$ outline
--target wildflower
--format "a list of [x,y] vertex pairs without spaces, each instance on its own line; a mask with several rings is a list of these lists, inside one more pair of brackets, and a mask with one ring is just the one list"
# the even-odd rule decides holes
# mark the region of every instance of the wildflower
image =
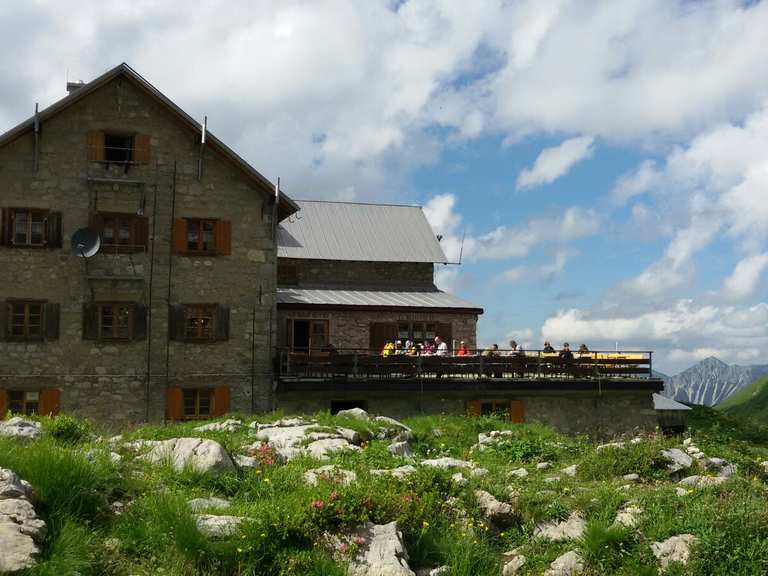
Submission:
[[349,545],[346,543],[341,543],[340,547],[339,545],[339,550],[344,554],[346,554],[349,550]]
[[429,527],[429,523],[427,521],[423,521],[422,524],[422,525],[424,528],[428,528]]
[[330,493],[329,500],[334,501],[337,499],[338,499],[338,494],[335,490]]
[[266,483],[270,483],[272,481],[268,478],[264,478],[264,482]]
[[239,553],[243,553],[243,549],[239,547],[237,549],[238,554]]
[[320,510],[324,508],[324,502],[321,500],[315,500],[311,503],[311,507],[315,509]]
[[359,535],[354,538],[354,543],[359,546],[361,546],[365,544],[365,538]]
[[404,496],[404,500],[408,503],[411,503],[413,500],[413,496],[409,494],[408,494]]

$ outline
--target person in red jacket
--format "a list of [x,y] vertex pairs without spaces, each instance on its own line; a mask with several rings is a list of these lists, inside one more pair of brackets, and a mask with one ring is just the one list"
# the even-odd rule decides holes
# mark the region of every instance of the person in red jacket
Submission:
[[466,345],[466,341],[461,341],[456,355],[459,356],[469,356],[470,352]]

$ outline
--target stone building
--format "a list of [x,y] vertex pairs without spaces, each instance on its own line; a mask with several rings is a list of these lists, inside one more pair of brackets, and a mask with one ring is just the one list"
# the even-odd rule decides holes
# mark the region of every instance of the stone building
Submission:
[[[275,186],[124,63],[87,84],[68,84],[69,95],[0,137],[0,271],[0,412],[73,412],[110,422],[206,417],[232,410],[247,412],[272,408],[271,376],[276,284],[275,225],[298,209],[288,197],[275,195]],[[91,258],[79,257],[70,250],[73,233],[88,226],[100,233],[101,249]]]

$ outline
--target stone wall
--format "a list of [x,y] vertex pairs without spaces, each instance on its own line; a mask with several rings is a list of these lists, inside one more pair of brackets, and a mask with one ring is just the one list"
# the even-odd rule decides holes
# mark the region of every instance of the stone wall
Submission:
[[313,310],[309,308],[305,310],[285,309],[278,308],[278,334],[277,341],[281,347],[287,345],[286,319],[329,319],[330,342],[338,349],[346,348],[365,349],[369,348],[370,324],[376,322],[418,321],[440,323],[448,323],[452,324],[453,339],[456,343],[463,339],[471,349],[476,346],[476,332],[477,314],[442,312],[415,312],[340,310]]
[[433,275],[435,266],[430,263],[348,261],[278,258],[278,276],[280,285],[305,287],[320,286],[348,286],[360,289],[385,289],[389,288],[434,289]]
[[603,436],[610,436],[638,429],[652,430],[658,425],[650,391],[606,391],[599,393],[592,391],[547,391],[504,393],[477,396],[470,393],[448,393],[430,392],[405,394],[335,391],[330,390],[326,393],[308,392],[280,392],[277,396],[277,406],[287,414],[311,413],[322,410],[329,410],[333,401],[363,402],[368,412],[399,418],[424,414],[462,415],[466,413],[466,402],[470,400],[495,401],[523,400],[526,422],[540,422],[551,425],[567,433],[587,433]]
[[[34,390],[49,386],[61,388],[61,410],[113,421],[143,419],[147,406],[153,421],[164,417],[166,384],[208,388],[223,383],[231,386],[232,410],[267,409],[271,407],[271,354],[275,308],[276,258],[270,218],[272,195],[227,159],[208,147],[205,152],[203,178],[197,179],[199,136],[165,107],[125,77],[119,77],[42,123],[38,171],[33,171],[33,137],[29,133],[0,148],[0,206],[44,208],[62,212],[63,249],[0,247],[0,302],[8,298],[44,299],[61,305],[59,339],[32,343],[0,342],[0,388]],[[140,209],[148,218],[155,259],[150,285],[150,254],[117,255],[100,253],[89,261],[88,280],[83,260],[69,255],[70,236],[79,228],[87,226],[94,210],[136,213]],[[82,340],[82,307],[93,295],[96,300],[137,301],[151,307],[151,338],[141,341],[113,343]],[[230,306],[230,340],[201,345],[167,341],[169,271],[171,263],[170,303],[216,303]],[[171,192],[175,187],[175,218],[194,217],[217,218],[232,221],[232,248],[230,256],[196,257],[170,256]],[[151,163],[128,168],[88,161],[87,132],[104,130],[146,134],[151,136]],[[256,382],[252,399],[250,372],[254,347]],[[146,395],[148,357],[151,365],[150,394]],[[251,335],[255,308],[255,348]],[[260,286],[264,298],[257,302]]]

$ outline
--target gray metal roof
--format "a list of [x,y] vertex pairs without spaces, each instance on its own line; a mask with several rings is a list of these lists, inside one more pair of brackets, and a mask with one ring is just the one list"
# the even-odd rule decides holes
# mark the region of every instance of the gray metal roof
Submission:
[[340,306],[387,307],[408,308],[453,309],[482,313],[482,309],[453,295],[440,291],[387,291],[303,288],[277,288],[277,304]]
[[657,393],[653,393],[654,410],[671,411],[684,411],[691,410],[691,408],[681,403]]
[[339,260],[350,261],[413,262],[447,263],[446,258],[420,206],[372,204],[300,200],[296,202],[301,209],[298,213],[281,223],[278,229],[278,256],[288,258]]

